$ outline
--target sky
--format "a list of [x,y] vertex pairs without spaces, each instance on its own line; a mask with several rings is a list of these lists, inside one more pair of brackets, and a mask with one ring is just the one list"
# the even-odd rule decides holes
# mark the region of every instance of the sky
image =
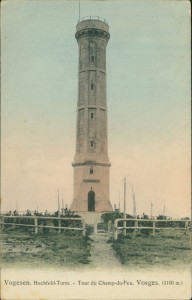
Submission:
[[[131,191],[134,189],[138,214],[149,213],[153,202],[153,215],[162,214],[165,205],[165,214],[175,217],[190,216],[190,196],[190,5],[188,1],[143,1],[109,0],[105,1],[81,0],[80,16],[100,16],[108,21],[111,36],[107,48],[107,82],[109,158],[111,163],[110,174],[110,202],[123,208],[123,178],[127,177],[127,212],[132,213],[133,209]],[[76,26],[79,16],[79,1],[49,0],[8,0],[2,2],[2,71],[1,136],[1,211],[17,209],[21,211],[38,209],[42,211],[55,211],[57,207],[58,190],[63,203],[69,206],[73,197],[73,169],[71,165],[75,155],[76,115],[78,74],[78,47],[75,37]]]

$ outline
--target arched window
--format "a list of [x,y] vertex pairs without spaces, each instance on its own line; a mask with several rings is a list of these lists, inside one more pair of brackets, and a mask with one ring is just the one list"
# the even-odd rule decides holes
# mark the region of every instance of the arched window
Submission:
[[95,211],[95,192],[93,191],[89,191],[88,196],[88,211]]

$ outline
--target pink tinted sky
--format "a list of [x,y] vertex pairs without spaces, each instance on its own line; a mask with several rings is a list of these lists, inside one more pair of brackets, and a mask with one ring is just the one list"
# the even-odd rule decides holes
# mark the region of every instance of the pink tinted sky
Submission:
[[[190,215],[190,58],[190,28],[189,3],[184,1],[132,1],[81,1],[81,15],[99,15],[107,19],[110,27],[111,38],[107,47],[107,85],[108,107],[109,157],[112,164],[110,176],[110,199],[113,204],[123,203],[123,185],[122,180],[126,175],[128,184],[127,204],[128,212],[132,213],[131,187],[134,186],[137,203],[137,214],[150,213],[150,205],[153,201],[153,214],[157,215],[163,212],[164,204],[168,215],[176,217]],[[73,196],[73,170],[71,165],[75,150],[75,133],[77,89],[78,47],[74,36],[78,15],[78,1],[5,1],[2,7],[2,206],[2,210],[16,209],[16,204],[19,210],[36,209],[38,203],[39,210],[57,210],[57,190],[60,189],[60,196],[64,203],[69,205]]]

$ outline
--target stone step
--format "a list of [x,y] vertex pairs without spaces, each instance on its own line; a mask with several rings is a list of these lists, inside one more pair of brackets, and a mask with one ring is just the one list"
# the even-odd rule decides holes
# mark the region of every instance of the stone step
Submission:
[[86,224],[91,225],[93,225],[95,222],[96,220],[99,224],[101,221],[101,217],[102,213],[94,212],[75,212],[79,215],[84,219]]

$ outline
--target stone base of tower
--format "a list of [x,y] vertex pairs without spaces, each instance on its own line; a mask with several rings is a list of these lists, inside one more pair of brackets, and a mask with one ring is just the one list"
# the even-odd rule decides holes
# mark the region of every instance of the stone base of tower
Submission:
[[103,213],[95,212],[76,212],[80,217],[84,219],[86,224],[92,225],[96,222],[99,223],[103,222],[102,218],[101,218]]
[[96,164],[92,164],[82,164],[74,165],[74,198],[72,204],[70,208],[72,211],[79,212],[108,212],[113,211],[112,205],[109,200],[109,165]]
[[[78,212],[88,212],[88,200],[86,199],[74,199],[70,208],[71,211]],[[101,213],[114,211],[113,210],[112,206],[109,200],[104,200],[100,199],[100,201],[95,200],[95,210],[89,212],[99,212]]]

